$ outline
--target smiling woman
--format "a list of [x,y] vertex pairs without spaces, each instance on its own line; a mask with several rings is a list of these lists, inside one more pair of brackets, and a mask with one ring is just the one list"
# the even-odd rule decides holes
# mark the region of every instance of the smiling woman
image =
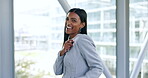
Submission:
[[[97,78],[102,74],[103,70],[103,65],[101,60],[96,51],[95,46],[92,40],[87,34],[87,15],[85,11],[85,10],[77,8],[72,8],[74,9],[70,9],[67,15],[66,19],[64,37],[65,39],[63,43],[63,48],[60,52],[59,50],[58,56],[54,65],[54,71],[56,75],[60,75],[63,74],[63,77],[61,78],[82,78],[80,77],[89,78]],[[82,29],[82,31],[79,30]],[[83,30],[83,34],[82,32]],[[66,37],[68,38],[65,38]]]

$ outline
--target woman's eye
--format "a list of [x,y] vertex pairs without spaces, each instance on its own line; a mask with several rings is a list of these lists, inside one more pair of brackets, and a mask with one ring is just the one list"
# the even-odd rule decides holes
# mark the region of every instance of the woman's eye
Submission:
[[72,20],[72,22],[78,22],[76,20]]

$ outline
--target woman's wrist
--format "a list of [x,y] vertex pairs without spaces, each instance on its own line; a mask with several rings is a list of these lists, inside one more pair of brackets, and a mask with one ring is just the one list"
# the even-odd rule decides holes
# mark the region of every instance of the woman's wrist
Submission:
[[63,56],[65,53],[65,49],[62,49],[60,52],[60,56]]

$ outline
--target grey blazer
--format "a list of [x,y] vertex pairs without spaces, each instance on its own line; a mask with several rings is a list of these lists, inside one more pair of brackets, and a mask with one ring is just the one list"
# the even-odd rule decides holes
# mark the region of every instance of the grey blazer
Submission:
[[73,46],[65,55],[61,56],[60,55],[59,53],[54,65],[54,71],[56,75],[60,75],[63,74],[63,77],[61,78],[100,78],[98,77],[102,74],[103,70],[102,62],[100,58],[96,52],[95,46],[94,43],[90,37],[86,35],[82,34],[80,34],[76,35],[73,39],[74,41]]

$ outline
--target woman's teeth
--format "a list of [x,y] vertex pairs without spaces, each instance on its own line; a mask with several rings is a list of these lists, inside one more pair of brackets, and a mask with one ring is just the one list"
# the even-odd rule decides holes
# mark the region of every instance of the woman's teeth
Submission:
[[67,26],[68,29],[71,29],[72,27]]

